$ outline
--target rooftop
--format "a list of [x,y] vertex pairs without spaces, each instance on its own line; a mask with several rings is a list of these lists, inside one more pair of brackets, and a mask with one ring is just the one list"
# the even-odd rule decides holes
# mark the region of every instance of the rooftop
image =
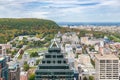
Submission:
[[9,69],[16,69],[17,66],[18,68],[18,63],[11,61],[6,63],[9,65]]
[[20,80],[28,80],[28,72],[23,72],[23,70],[20,74]]
[[0,57],[0,61],[4,60],[5,58],[4,57]]
[[29,72],[25,72],[23,71],[19,74],[22,75],[26,76],[28,73]]
[[119,58],[113,54],[108,54],[100,55],[102,54],[97,54],[94,56],[98,59],[118,59],[119,61]]

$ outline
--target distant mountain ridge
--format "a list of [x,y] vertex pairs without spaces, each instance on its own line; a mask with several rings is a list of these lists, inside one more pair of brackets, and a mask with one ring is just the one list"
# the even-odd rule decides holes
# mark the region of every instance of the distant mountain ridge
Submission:
[[0,28],[3,29],[26,29],[24,30],[29,29],[37,29],[37,30],[42,28],[55,29],[60,27],[54,22],[54,21],[42,19],[30,18],[0,18]]

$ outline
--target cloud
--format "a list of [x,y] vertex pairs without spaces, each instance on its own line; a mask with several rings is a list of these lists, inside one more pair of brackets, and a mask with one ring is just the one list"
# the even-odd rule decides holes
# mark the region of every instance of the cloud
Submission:
[[[62,21],[66,20],[71,21],[91,21],[89,20],[94,21],[95,20],[101,21],[106,17],[106,20],[114,19],[112,20],[114,21],[119,20],[120,22],[120,19],[118,19],[114,20],[116,18],[112,18],[118,16],[119,16],[120,12],[119,8],[120,6],[120,0],[68,0],[70,1],[66,0],[0,0],[0,17],[26,17],[41,18],[45,18],[52,19],[56,21]],[[98,16],[98,15],[102,15],[103,16]],[[105,16],[110,16],[108,17]]]

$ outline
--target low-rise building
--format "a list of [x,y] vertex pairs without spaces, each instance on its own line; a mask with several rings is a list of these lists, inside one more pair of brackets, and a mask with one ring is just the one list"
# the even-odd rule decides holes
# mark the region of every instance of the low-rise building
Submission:
[[76,58],[75,65],[76,70],[78,70],[79,74],[79,79],[83,79],[84,76],[88,76],[86,77],[91,76],[95,76],[95,70],[92,64],[91,65],[91,61],[89,55],[85,54],[81,54],[81,56],[80,54],[77,60]]
[[20,71],[20,80],[28,80],[28,72],[26,72],[22,71],[21,73]]
[[9,79],[7,80],[20,80],[20,69],[19,64],[18,64],[14,62],[8,62],[9,68]]
[[76,44],[80,42],[80,41],[76,33],[74,32],[69,32],[62,35],[62,42],[68,42],[75,43]]
[[77,46],[76,48],[76,52],[74,53],[81,54],[82,54],[82,46]]
[[27,61],[27,65],[28,63],[30,67],[32,67],[36,65],[36,59],[34,58],[30,59]]
[[69,53],[73,50],[71,45],[69,44],[65,44],[65,52],[68,53]]
[[0,56],[5,56],[6,54],[6,48],[2,45],[0,45]]

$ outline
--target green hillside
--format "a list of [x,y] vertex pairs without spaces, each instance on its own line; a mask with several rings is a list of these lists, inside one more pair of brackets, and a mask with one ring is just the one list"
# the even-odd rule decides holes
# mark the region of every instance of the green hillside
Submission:
[[0,28],[3,29],[37,29],[37,30],[42,28],[55,29],[60,27],[54,22],[50,20],[39,19],[31,18],[23,18],[17,19],[13,18],[15,19],[11,18],[1,18],[0,21]]
[[12,18],[0,18],[0,43],[5,43],[13,39],[18,36],[23,35],[38,35],[36,36],[41,38],[45,37],[48,37],[48,41],[49,40],[54,37],[54,36],[58,31],[62,29],[62,28],[57,25],[54,21],[42,19],[28,18],[22,18],[18,19]]

